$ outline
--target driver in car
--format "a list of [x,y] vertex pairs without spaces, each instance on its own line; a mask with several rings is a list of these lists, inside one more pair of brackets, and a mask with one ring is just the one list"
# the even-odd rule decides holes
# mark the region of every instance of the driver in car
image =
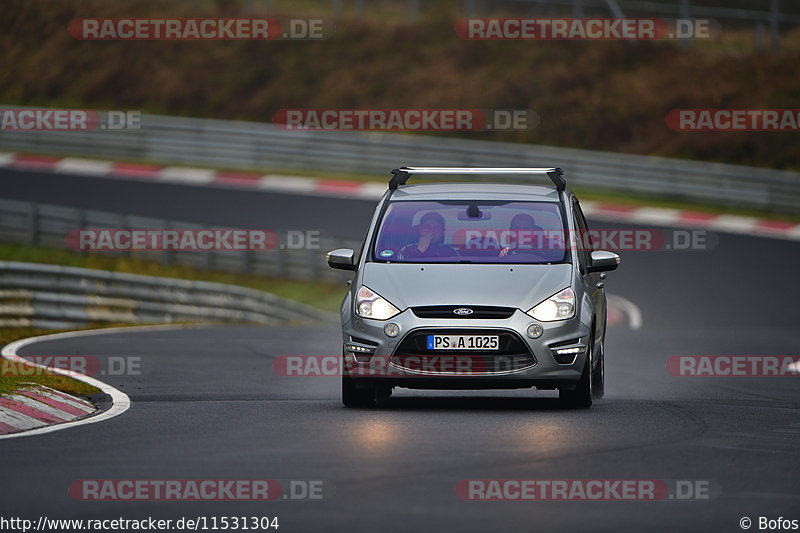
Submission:
[[[544,230],[536,224],[533,217],[528,214],[517,214],[512,219],[510,226],[510,230],[516,234],[516,245],[522,240],[526,240],[531,243],[535,242],[536,235],[542,236]],[[518,251],[510,246],[506,246],[500,250],[499,257],[505,257],[510,254],[513,255]],[[533,249],[529,244],[528,250]],[[522,233],[527,231],[527,236]]]
[[419,226],[419,232],[420,236],[418,242],[404,246],[398,253],[398,259],[414,259],[441,258],[457,256],[459,255],[455,248],[444,244],[445,226],[445,221],[441,214],[434,212],[428,212],[421,218]]

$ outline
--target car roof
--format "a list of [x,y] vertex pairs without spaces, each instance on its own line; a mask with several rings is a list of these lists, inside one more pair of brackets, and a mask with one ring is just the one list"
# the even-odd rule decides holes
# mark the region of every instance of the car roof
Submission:
[[405,185],[393,191],[389,200],[409,201],[414,200],[504,200],[560,202],[558,191],[551,187],[533,185],[483,182],[478,183],[474,182],[465,183],[447,182],[445,183],[429,183]]

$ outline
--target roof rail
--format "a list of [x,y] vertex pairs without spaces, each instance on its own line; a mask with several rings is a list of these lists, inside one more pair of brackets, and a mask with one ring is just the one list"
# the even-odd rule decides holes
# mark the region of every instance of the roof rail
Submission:
[[547,175],[553,183],[558,191],[563,191],[566,187],[566,181],[563,177],[564,171],[560,168],[526,168],[504,167],[401,167],[391,171],[393,175],[389,183],[389,189],[394,190],[400,186],[405,185],[412,174],[432,174],[445,175],[450,174],[473,175]]

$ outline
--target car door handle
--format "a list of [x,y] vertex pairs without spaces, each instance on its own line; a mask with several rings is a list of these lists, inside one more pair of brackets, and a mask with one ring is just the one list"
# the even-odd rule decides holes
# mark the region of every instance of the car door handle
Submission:
[[604,286],[604,282],[598,282],[596,285],[596,286],[598,289],[602,289]]
[[607,275],[607,273],[605,272],[601,272],[600,275],[599,275],[601,279],[606,279]]

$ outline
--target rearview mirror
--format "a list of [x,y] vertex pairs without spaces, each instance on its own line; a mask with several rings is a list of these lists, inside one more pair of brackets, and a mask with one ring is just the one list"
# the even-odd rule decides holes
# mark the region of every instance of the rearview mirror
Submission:
[[334,269],[351,270],[356,270],[354,263],[354,251],[351,249],[337,249],[327,253],[326,258],[329,266]]
[[618,254],[608,251],[595,251],[591,253],[591,263],[586,270],[589,272],[599,272],[615,270],[618,266],[621,259]]

